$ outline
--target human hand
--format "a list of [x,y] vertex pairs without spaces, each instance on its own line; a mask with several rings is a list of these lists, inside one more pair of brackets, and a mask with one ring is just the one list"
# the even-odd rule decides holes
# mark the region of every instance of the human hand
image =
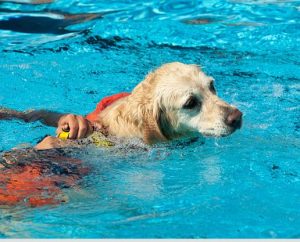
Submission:
[[91,134],[93,131],[93,127],[91,123],[85,118],[83,116],[71,114],[66,114],[61,117],[58,122],[58,127],[56,131],[57,134],[60,134],[64,129],[64,131],[69,130],[69,139],[76,139],[84,138]]
[[56,137],[48,136],[46,137],[34,147],[35,149],[39,150],[43,150],[56,148],[60,148],[68,145],[64,142],[58,138]]

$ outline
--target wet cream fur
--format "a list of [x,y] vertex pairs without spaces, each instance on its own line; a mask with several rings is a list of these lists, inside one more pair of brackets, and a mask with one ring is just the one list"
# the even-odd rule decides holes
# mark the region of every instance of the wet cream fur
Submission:
[[[102,126],[103,130],[109,135],[128,138],[135,137],[143,139],[145,143],[151,144],[193,135],[197,132],[205,136],[225,136],[231,134],[234,130],[225,124],[225,114],[234,107],[221,100],[210,88],[211,82],[213,82],[213,78],[208,76],[196,65],[189,65],[177,62],[166,64],[146,76],[145,80],[135,87],[132,94],[117,101],[100,113],[98,123]],[[189,110],[182,107],[193,94],[197,99],[201,100],[201,104],[198,108],[190,109]]]

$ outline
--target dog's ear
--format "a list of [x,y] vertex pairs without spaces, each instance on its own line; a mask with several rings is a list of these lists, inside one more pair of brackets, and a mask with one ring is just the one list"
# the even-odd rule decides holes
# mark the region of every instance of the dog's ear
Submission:
[[143,110],[142,114],[143,120],[143,138],[144,142],[148,144],[152,144],[163,141],[166,141],[167,139],[163,134],[161,130],[160,123],[160,118],[162,114],[162,111],[159,104],[159,100],[155,97],[154,88],[156,80],[156,76],[155,73],[150,73],[145,79],[140,87],[139,87],[142,94],[141,97],[144,99],[139,102],[143,104]]
[[143,138],[144,142],[148,144],[152,144],[163,141],[165,141],[168,139],[163,135],[162,130],[162,128],[160,122],[160,118],[162,114],[162,111],[159,107],[156,111],[155,108],[153,110],[149,110],[151,111],[146,113],[148,114],[144,116],[144,122]]

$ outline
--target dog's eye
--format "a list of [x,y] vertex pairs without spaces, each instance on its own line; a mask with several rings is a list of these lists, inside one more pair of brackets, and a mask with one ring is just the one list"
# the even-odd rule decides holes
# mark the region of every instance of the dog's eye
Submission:
[[190,97],[183,106],[184,109],[192,109],[196,107],[199,103],[198,99],[195,97]]
[[209,86],[209,89],[212,93],[216,93],[216,88],[215,90],[214,84],[212,81]]

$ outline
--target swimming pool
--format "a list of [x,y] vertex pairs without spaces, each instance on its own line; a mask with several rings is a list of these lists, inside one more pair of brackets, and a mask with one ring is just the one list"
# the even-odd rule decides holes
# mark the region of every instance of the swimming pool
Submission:
[[[90,112],[102,97],[118,92],[129,91],[151,70],[166,62],[177,61],[200,64],[206,72],[214,77],[219,95],[228,102],[236,105],[244,112],[243,128],[229,137],[220,139],[207,139],[188,144],[176,143],[154,147],[149,150],[142,149],[120,153],[107,150],[91,150],[79,156],[93,169],[81,182],[80,189],[68,189],[70,201],[58,206],[46,206],[38,208],[18,207],[0,208],[0,237],[7,238],[271,238],[300,238],[300,121],[299,16],[300,7],[297,1],[263,0],[199,1],[109,1],[55,1],[42,3],[19,0],[15,1],[0,1],[0,105],[20,110],[45,108],[56,111],[83,114]],[[54,129],[36,123],[26,124],[15,121],[1,121],[0,126],[0,150],[5,151],[25,142],[33,144],[46,134],[54,134]]]

